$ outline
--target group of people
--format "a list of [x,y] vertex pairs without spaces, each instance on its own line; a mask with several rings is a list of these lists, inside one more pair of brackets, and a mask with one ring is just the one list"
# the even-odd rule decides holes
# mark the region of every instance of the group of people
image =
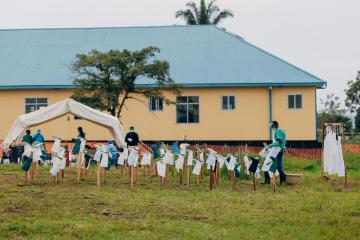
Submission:
[[[276,121],[271,122],[271,127],[274,131],[273,142],[265,147],[270,152],[276,153],[271,156],[272,164],[272,170],[270,169],[264,172],[265,180],[262,184],[266,185],[270,184],[271,172],[269,171],[277,171],[280,177],[280,184],[285,183],[286,181],[286,175],[283,169],[283,159],[284,153],[286,149],[286,135],[284,130],[279,127],[279,123]],[[109,159],[111,165],[117,165],[118,157],[118,153],[122,151],[122,147],[135,147],[139,145],[140,141],[139,136],[135,131],[134,127],[130,127],[128,132],[125,137],[126,146],[118,147],[113,140],[108,140],[107,145],[107,150],[110,154],[111,158]],[[35,143],[44,143],[44,137],[40,129],[37,129],[36,133],[32,136],[30,130],[26,130],[26,134],[23,136],[22,141],[24,145],[26,143],[31,145]],[[74,143],[75,143],[71,151],[72,155],[78,154],[80,150],[81,140],[83,139],[85,140],[86,135],[82,128],[83,127],[78,127],[77,132],[78,132],[77,137],[73,139]],[[14,143],[12,143],[9,148],[10,150],[10,161],[18,162],[21,157]],[[65,148],[67,156],[67,167],[69,164],[70,158],[67,144],[64,148]],[[85,158],[89,163],[90,155],[85,152]]]

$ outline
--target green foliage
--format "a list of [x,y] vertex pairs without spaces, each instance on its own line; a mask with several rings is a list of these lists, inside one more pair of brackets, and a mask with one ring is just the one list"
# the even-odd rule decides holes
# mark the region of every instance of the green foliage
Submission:
[[188,2],[186,5],[188,9],[176,11],[175,17],[184,19],[187,25],[206,25],[211,24],[216,25],[226,18],[233,17],[233,13],[229,10],[225,9],[226,10],[220,10],[220,8],[215,4],[216,0],[211,0],[207,5],[205,0],[200,0],[200,6],[197,6],[195,2]]
[[346,106],[349,107],[350,111],[353,112],[360,108],[360,71],[359,71],[357,76],[356,79],[348,82],[348,87],[345,91],[347,97],[346,100]]
[[352,123],[351,118],[346,116],[346,110],[342,108],[341,109],[341,104],[338,97],[333,94],[328,94],[325,100],[321,99],[320,101],[323,107],[320,110],[320,112],[318,116],[318,128],[321,128],[323,122],[324,123],[343,123],[345,124],[346,132],[351,132],[352,127]]
[[[111,50],[107,52],[101,52],[97,50],[93,50],[88,54],[78,54],[75,61],[72,65],[72,70],[79,76],[72,82],[76,87],[72,98],[96,109],[108,112],[114,116],[120,117],[121,112],[125,104],[127,99],[134,99],[140,101],[149,97],[163,97],[168,104],[172,102],[163,95],[164,91],[176,94],[180,94],[180,88],[170,76],[169,69],[169,62],[156,59],[156,54],[160,52],[160,49],[153,47],[148,47],[138,51],[120,50]],[[144,89],[140,89],[136,87],[136,83],[139,79],[143,79],[147,80],[149,84],[155,85],[156,87]]]
[[356,112],[355,121],[355,130],[358,132],[360,132],[360,108],[358,108]]

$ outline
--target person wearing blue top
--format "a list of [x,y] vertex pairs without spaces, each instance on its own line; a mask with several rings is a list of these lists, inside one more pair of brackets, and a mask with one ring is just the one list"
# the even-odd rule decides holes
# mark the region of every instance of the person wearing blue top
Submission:
[[107,148],[109,153],[111,153],[111,164],[116,166],[117,160],[117,149],[113,143],[113,142],[114,141],[110,140],[108,142]]
[[281,149],[276,158],[274,166],[279,173],[280,177],[280,184],[286,183],[286,175],[284,172],[283,167],[283,163],[282,163],[285,150],[286,150],[286,135],[284,130],[279,127],[279,123],[277,121],[273,121],[271,124],[271,128],[275,131],[274,136],[274,142],[271,144],[267,146],[267,148],[278,147]]
[[33,142],[42,143],[44,142],[44,136],[42,134],[40,129],[37,129],[36,135],[35,133],[32,138],[33,138]]

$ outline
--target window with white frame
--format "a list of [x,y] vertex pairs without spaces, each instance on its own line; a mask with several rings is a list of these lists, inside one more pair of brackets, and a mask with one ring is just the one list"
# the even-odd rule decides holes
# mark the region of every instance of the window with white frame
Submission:
[[149,111],[153,112],[158,111],[163,111],[163,103],[164,101],[162,97],[150,97],[149,100]]
[[25,98],[25,113],[29,113],[40,109],[48,106],[48,99],[46,98]]
[[235,96],[222,96],[221,99],[221,104],[222,110],[234,110],[235,108]]
[[199,123],[199,97],[197,96],[180,96],[176,98],[176,119],[177,123]]
[[302,95],[300,94],[291,94],[289,95],[288,96],[288,109],[302,109],[303,105],[302,100],[303,102]]

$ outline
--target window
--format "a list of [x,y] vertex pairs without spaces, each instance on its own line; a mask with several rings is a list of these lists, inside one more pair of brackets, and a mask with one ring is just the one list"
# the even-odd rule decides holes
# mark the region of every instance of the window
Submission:
[[48,106],[48,102],[47,98],[25,98],[25,113],[29,113],[40,109]]
[[149,111],[162,111],[163,109],[163,98],[159,97],[150,97],[149,100]]
[[234,110],[235,108],[235,96],[222,96],[222,102],[221,107],[222,105],[222,110]]
[[181,96],[176,98],[176,119],[177,123],[199,123],[199,97],[197,96]]
[[295,95],[288,95],[288,109],[302,109],[302,95],[298,94],[293,94]]

